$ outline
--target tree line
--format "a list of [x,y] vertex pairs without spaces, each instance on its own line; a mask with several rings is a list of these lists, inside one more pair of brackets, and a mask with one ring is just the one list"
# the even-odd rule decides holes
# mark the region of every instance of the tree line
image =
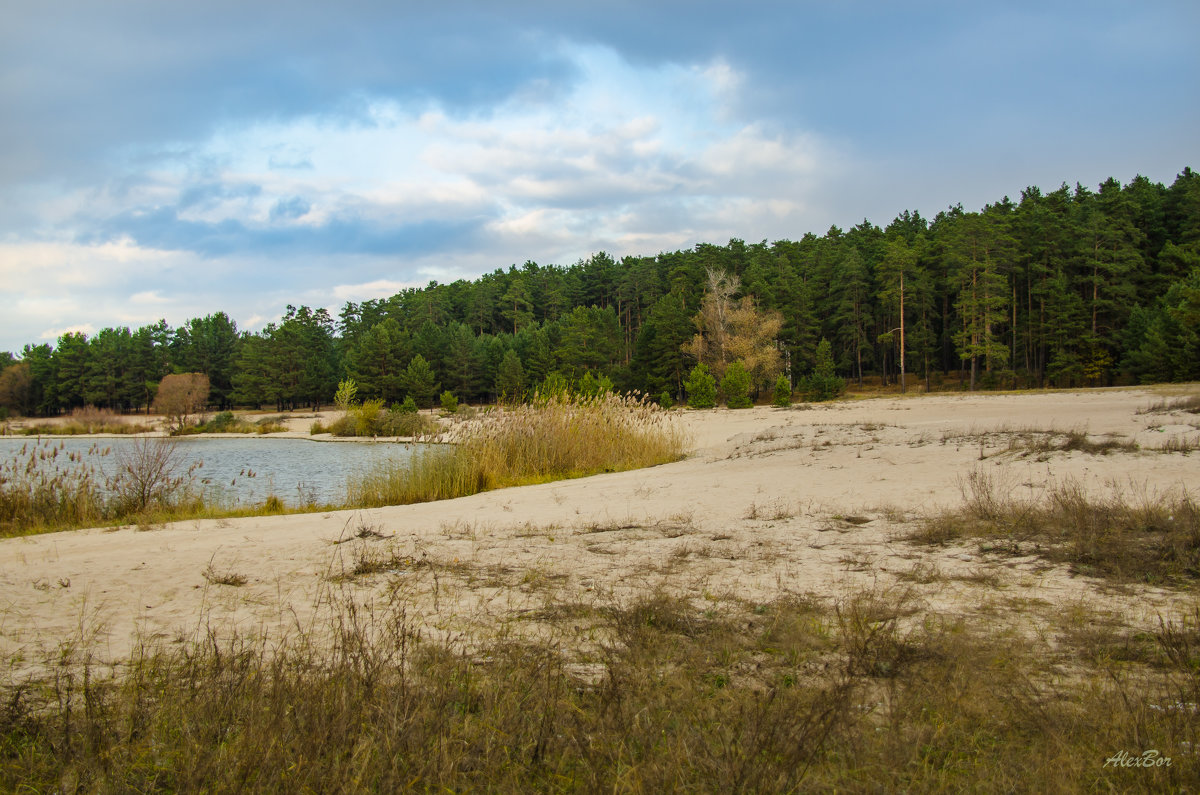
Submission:
[[928,219],[906,210],[882,228],[868,221],[795,240],[698,244],[692,249],[615,260],[603,252],[570,266],[524,263],[468,280],[404,290],[386,299],[346,303],[335,318],[328,310],[289,306],[281,320],[257,332],[243,332],[223,311],[171,328],[163,321],[136,329],[109,327],[92,336],[66,333],[53,345],[26,345],[19,355],[0,353],[0,408],[26,414],[51,415],[89,404],[125,411],[147,409],[165,375],[195,371],[208,376],[213,407],[318,407],[331,401],[341,379],[353,379],[361,397],[395,403],[410,395],[428,403],[435,391],[448,391],[462,401],[486,401],[546,382],[600,384],[678,399],[696,362],[740,363],[752,377],[752,392],[772,389],[781,373],[794,385],[812,371],[823,340],[839,376],[862,385],[868,378],[887,384],[904,377],[927,388],[960,376],[968,387],[1076,386],[1200,379],[1200,175],[1186,167],[1168,187],[1139,176],[1124,185],[1110,178],[1093,190],[1078,185],[1048,192],[1032,187],[971,213],[956,205]]

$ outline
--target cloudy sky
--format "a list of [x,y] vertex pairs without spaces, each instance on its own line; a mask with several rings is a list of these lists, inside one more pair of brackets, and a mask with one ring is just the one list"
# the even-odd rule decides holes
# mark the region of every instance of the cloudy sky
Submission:
[[597,252],[650,255],[706,242],[794,238],[867,219],[882,225],[906,208],[931,216],[957,201],[972,209],[1033,184],[1047,188],[1143,175],[1168,184],[1185,165],[1200,169],[1200,4],[1191,1],[985,3],[937,2],[571,2],[164,2],[0,0],[0,351],[53,340],[65,331],[188,319],[223,309],[244,329],[257,330],[291,303],[331,307],[525,262],[568,265]]

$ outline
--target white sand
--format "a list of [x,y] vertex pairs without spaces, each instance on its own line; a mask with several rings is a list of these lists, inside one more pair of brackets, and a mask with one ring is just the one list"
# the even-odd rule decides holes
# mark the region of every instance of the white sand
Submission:
[[[413,602],[411,614],[434,635],[488,631],[551,600],[619,600],[660,586],[711,601],[764,602],[788,593],[833,597],[865,587],[890,588],[917,565],[975,578],[975,582],[945,577],[920,587],[927,610],[960,614],[1018,610],[1021,603],[1113,610],[1132,623],[1148,622],[1182,607],[1187,593],[1139,586],[1117,590],[1037,561],[980,553],[977,544],[919,548],[899,539],[916,518],[961,502],[960,481],[976,467],[991,473],[1018,498],[1037,498],[1051,485],[1073,479],[1099,494],[1116,487],[1152,499],[1174,489],[1200,490],[1200,453],[1053,453],[1040,457],[1002,452],[1008,442],[994,436],[981,452],[978,434],[997,429],[1077,429],[1135,439],[1143,448],[1159,447],[1169,438],[1200,439],[1198,415],[1135,413],[1168,394],[1161,390],[1114,389],[1013,395],[946,395],[866,400],[806,408],[678,413],[693,435],[695,452],[685,461],[650,469],[499,491],[444,502],[371,510],[181,523],[150,530],[84,530],[0,541],[0,650],[16,672],[31,670],[64,642],[83,643],[107,661],[126,658],[133,642],[176,642],[231,628],[273,635],[309,623],[332,596],[369,600],[397,590]],[[393,554],[403,563],[395,571],[346,582],[330,578],[358,556]],[[205,570],[249,577],[241,587],[209,583]],[[391,538],[335,544],[364,526]]]

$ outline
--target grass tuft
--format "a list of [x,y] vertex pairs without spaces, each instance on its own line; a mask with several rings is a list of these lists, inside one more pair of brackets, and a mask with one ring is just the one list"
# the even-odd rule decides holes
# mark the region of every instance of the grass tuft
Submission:
[[1200,505],[1188,491],[1132,497],[1115,488],[1106,495],[1091,495],[1077,482],[1071,481],[1053,486],[1041,497],[1018,498],[988,471],[974,469],[960,484],[965,499],[962,508],[927,518],[908,540],[929,544],[943,544],[967,538],[979,539],[984,550],[1021,555],[1036,554],[1047,560],[1069,565],[1074,572],[1124,582],[1136,581],[1157,584],[1189,585],[1200,578]]
[[1145,408],[1138,410],[1137,414],[1167,413],[1178,411],[1195,414],[1200,414],[1200,393],[1173,399],[1159,401]]

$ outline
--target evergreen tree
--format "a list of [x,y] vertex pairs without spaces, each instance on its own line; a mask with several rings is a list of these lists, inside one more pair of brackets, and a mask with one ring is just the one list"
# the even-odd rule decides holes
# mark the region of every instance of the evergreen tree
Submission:
[[724,393],[726,404],[730,409],[750,408],[753,404],[749,396],[751,381],[750,374],[740,360],[736,360],[727,367],[721,382],[721,391]]
[[513,402],[520,402],[524,400],[525,394],[526,378],[524,369],[516,352],[510,349],[505,352],[499,366],[495,382],[495,391],[501,400]]
[[832,399],[842,394],[845,389],[845,381],[836,375],[831,344],[823,338],[817,347],[815,364],[812,372],[805,382],[806,399],[812,401],[823,401]]
[[702,361],[694,367],[684,383],[689,407],[700,409],[714,407],[716,403],[716,380]]
[[836,338],[846,354],[861,388],[863,382],[864,358],[869,365],[871,352],[868,330],[872,322],[870,297],[872,293],[869,270],[858,248],[848,247],[834,269],[834,299],[833,316],[836,332]]
[[785,375],[781,374],[777,379],[775,384],[773,396],[773,405],[777,407],[785,408],[790,406],[792,402],[792,386],[789,378]]
[[437,394],[439,386],[435,380],[435,376],[429,364],[421,354],[417,354],[410,361],[401,377],[401,383],[408,397],[411,397],[420,408],[431,408],[434,394]]
[[406,363],[412,359],[411,344],[408,336],[394,318],[389,318],[360,334],[356,346],[347,353],[346,371],[358,385],[364,398],[382,400],[387,404],[401,400],[404,393],[402,377]]

